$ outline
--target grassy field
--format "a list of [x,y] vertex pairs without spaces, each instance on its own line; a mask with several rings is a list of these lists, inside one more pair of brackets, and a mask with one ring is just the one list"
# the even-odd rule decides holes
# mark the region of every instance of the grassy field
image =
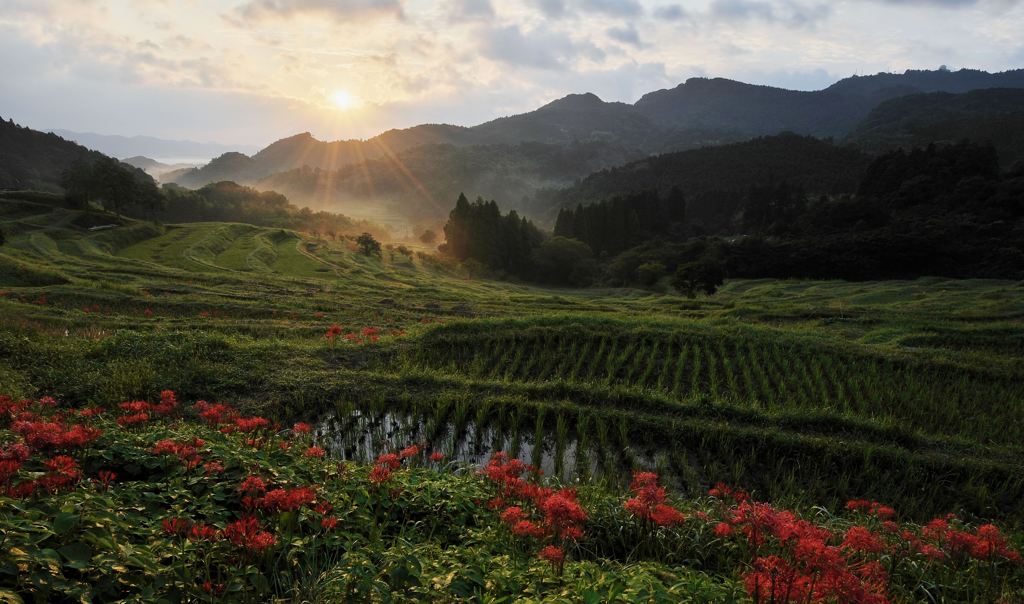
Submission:
[[[561,290],[471,279],[429,257],[385,252],[382,259],[361,257],[344,241],[317,240],[290,231],[235,224],[156,225],[55,207],[43,201],[0,200],[0,227],[9,235],[0,257],[0,392],[18,396],[49,394],[84,403],[108,403],[150,397],[171,386],[184,398],[212,397],[286,420],[314,420],[323,439],[343,458],[368,459],[413,439],[427,439],[460,460],[481,461],[502,448],[525,457],[566,483],[601,483],[623,489],[633,469],[657,469],[677,490],[697,494],[719,480],[753,490],[760,496],[797,505],[835,508],[853,496],[887,501],[917,519],[952,510],[1018,525],[1024,520],[1024,283],[931,279],[870,283],[732,280],[715,297],[694,299],[636,290]],[[373,327],[381,337],[325,340],[325,330],[335,322],[354,335]]]

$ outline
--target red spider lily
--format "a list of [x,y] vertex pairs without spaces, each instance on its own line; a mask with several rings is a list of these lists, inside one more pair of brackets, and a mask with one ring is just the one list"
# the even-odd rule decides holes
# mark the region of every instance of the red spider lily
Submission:
[[325,331],[325,338],[333,344],[336,339],[344,332],[341,326],[337,324],[333,324]]
[[291,441],[282,440],[278,442],[279,449],[283,451],[288,451],[291,449],[292,445]]
[[175,393],[171,390],[163,390],[161,393],[161,399],[160,403],[152,407],[153,411],[160,415],[168,415],[174,411],[178,406],[178,402]]
[[151,450],[152,453],[158,455],[171,455],[175,456],[189,469],[195,468],[200,464],[202,460],[198,453],[198,449],[205,445],[204,441],[200,439],[195,439],[190,443],[183,443],[177,442],[171,439],[164,439],[157,442]]
[[802,602],[810,600],[811,581],[809,577],[801,575],[785,560],[777,556],[769,556],[755,559],[753,570],[744,575],[743,580],[748,595],[758,604],[769,602],[773,604],[789,602]]
[[267,491],[265,495],[255,500],[253,504],[258,509],[269,512],[295,511],[305,505],[311,504],[315,501],[316,493],[312,487],[299,487],[292,489],[279,488]]
[[332,530],[337,527],[338,522],[338,518],[333,516],[324,517],[321,521],[321,527],[326,530]]
[[721,538],[732,536],[734,532],[733,526],[726,522],[720,522],[715,526],[714,531],[715,535]]
[[543,560],[549,562],[556,571],[560,571],[565,559],[565,551],[560,547],[552,545],[548,545],[540,550],[538,553],[538,557]]
[[886,520],[894,518],[896,514],[895,510],[891,507],[887,506],[876,501],[862,500],[849,500],[846,504],[846,508],[851,511],[862,512],[872,515],[882,520]]
[[236,410],[230,406],[222,403],[212,404],[201,400],[194,403],[194,408],[199,412],[198,415],[202,420],[211,425],[217,425],[232,421],[239,416]]
[[421,450],[419,446],[414,444],[401,450],[398,455],[399,459],[403,459],[402,460],[414,457],[420,454]]
[[254,517],[250,516],[229,524],[223,531],[224,536],[234,545],[248,549],[255,552],[262,552],[276,544],[276,538],[272,533],[262,530],[259,525],[259,521]]
[[185,536],[189,531],[192,525],[192,523],[188,519],[175,517],[164,518],[161,524],[164,533],[169,535],[180,536]]
[[113,482],[117,477],[117,474],[115,472],[106,470],[98,471],[97,477],[100,485],[103,490],[107,490]]
[[271,425],[270,421],[262,417],[256,417],[244,418],[240,417],[234,419],[234,424],[238,431],[245,433],[249,433],[260,430],[268,429]]
[[548,496],[539,507],[544,515],[546,525],[560,538],[565,539],[573,535],[582,535],[579,525],[588,519],[588,515],[576,499],[576,491],[572,489],[563,489]]
[[936,543],[925,552],[923,545],[921,553],[929,557],[937,558],[936,549],[948,551],[950,555],[963,556],[985,561],[1001,558],[1014,563],[1021,563],[1022,559],[1020,552],[1009,547],[1007,539],[995,525],[987,524],[980,526],[973,532],[950,527],[948,521],[941,519],[934,519],[921,531],[924,537]]
[[658,504],[650,511],[650,518],[659,526],[668,527],[680,525],[685,521],[685,515],[673,507],[665,504]]
[[530,520],[521,520],[513,524],[511,528],[513,534],[520,537],[529,537],[539,539],[544,537],[546,533],[542,527]]
[[304,456],[310,458],[323,458],[326,454],[326,450],[318,446],[310,446],[303,454]]
[[391,453],[379,455],[376,461],[376,465],[384,466],[392,470],[397,470],[401,465],[401,459],[397,454]]
[[103,434],[102,430],[77,424],[67,427],[62,423],[57,421],[46,422],[42,421],[14,421],[11,426],[11,430],[21,435],[30,448],[41,450],[52,449],[67,449],[83,447],[93,442]]
[[527,518],[525,513],[520,506],[511,506],[501,513],[500,518],[503,522],[511,526]]
[[214,527],[206,524],[196,523],[189,528],[187,538],[191,541],[213,541],[219,538],[220,532]]
[[208,318],[212,315],[210,311],[205,311],[205,310],[199,312],[199,317],[204,318]]
[[130,401],[120,403],[119,406],[122,410],[133,413],[137,413],[149,411],[153,405],[145,401]]
[[748,500],[749,496],[746,492],[739,490],[735,490],[720,482],[709,490],[709,495],[716,498],[727,500],[731,500],[738,503]]
[[220,583],[215,584],[209,580],[205,580],[202,585],[202,589],[206,592],[215,595],[220,595],[224,593],[226,586]]
[[210,476],[216,475],[221,473],[226,469],[221,462],[217,461],[209,461],[203,464],[203,470],[205,475]]
[[360,334],[364,337],[369,337],[378,336],[380,332],[379,328],[369,327],[363,327]]
[[143,312],[144,316],[148,317],[152,317],[153,313],[152,309],[147,307]]
[[392,470],[387,466],[378,464],[373,467],[369,475],[369,481],[375,485],[379,485],[385,483],[391,478]]
[[321,319],[326,317],[326,313],[325,313],[321,311],[317,311],[313,313],[314,318]]
[[886,547],[882,539],[865,527],[861,526],[855,526],[849,528],[846,533],[842,545],[843,548],[851,550],[869,553],[879,553]]
[[0,484],[7,485],[18,472],[23,465],[22,461],[15,459],[0,459]]
[[86,418],[97,417],[103,414],[105,410],[100,407],[88,407],[77,410],[76,414],[80,417]]
[[38,405],[42,407],[54,407],[58,404],[55,398],[50,396],[42,396],[37,402]]
[[267,486],[264,480],[258,476],[250,475],[243,480],[238,489],[242,494],[251,496],[263,494],[267,490]]
[[299,422],[294,424],[292,431],[295,434],[307,434],[311,432],[312,428],[311,424],[303,422]]
[[148,422],[150,418],[149,414],[143,412],[120,417],[116,420],[119,426],[125,427]]
[[429,457],[430,461],[435,462],[439,462],[444,460],[446,456],[442,453],[436,451],[431,453]]

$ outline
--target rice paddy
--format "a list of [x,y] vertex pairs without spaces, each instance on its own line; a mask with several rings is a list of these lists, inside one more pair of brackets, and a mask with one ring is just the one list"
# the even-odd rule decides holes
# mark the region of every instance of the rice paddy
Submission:
[[[212,396],[286,420],[313,419],[326,446],[345,459],[367,460],[407,442],[428,441],[452,457],[482,464],[497,449],[524,457],[565,483],[601,482],[622,489],[634,469],[655,469],[679,489],[696,493],[719,480],[754,490],[768,499],[834,506],[854,496],[882,500],[920,517],[952,509],[1018,524],[1024,520],[1024,330],[1024,285],[1005,281],[926,279],[909,282],[732,281],[712,298],[687,299],[665,293],[618,289],[563,290],[473,279],[434,257],[386,250],[382,259],[359,256],[349,241],[318,239],[292,231],[222,223],[159,225],[55,207],[39,200],[0,200],[0,226],[9,236],[0,253],[0,390],[17,396],[46,393],[85,403],[147,398],[171,385],[186,397]],[[368,326],[382,334],[377,342],[324,339],[331,323],[353,334]]]

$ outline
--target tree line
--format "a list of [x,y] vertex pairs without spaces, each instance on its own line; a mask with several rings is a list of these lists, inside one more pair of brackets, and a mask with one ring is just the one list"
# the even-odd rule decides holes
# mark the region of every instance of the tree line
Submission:
[[290,203],[286,197],[273,191],[261,191],[229,181],[213,183],[193,191],[170,183],[158,187],[153,179],[143,171],[108,157],[102,156],[93,161],[75,161],[62,175],[60,181],[67,203],[73,207],[86,208],[95,205],[119,215],[168,222],[194,222],[209,221],[246,222],[254,225],[296,229],[330,237],[367,231],[381,235],[383,231],[367,223],[354,220],[343,215],[321,211],[315,212],[306,207],[300,208]]

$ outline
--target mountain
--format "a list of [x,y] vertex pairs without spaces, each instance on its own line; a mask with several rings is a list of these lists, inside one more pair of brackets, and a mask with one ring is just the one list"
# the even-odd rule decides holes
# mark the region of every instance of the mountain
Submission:
[[870,76],[856,76],[844,79],[823,90],[806,92],[755,85],[719,78],[693,78],[670,90],[661,90],[644,95],[633,107],[640,113],[664,128],[697,127],[741,133],[752,136],[789,131],[823,137],[843,137],[868,115],[873,108],[885,101],[910,94],[937,92],[961,93],[971,90],[1002,87],[1024,88],[1024,69],[997,73],[966,70],[908,71],[902,74],[882,73]]
[[196,164],[180,163],[168,164],[143,156],[136,156],[128,158],[122,159],[123,163],[133,166],[142,170],[158,181],[161,181],[166,175],[176,175],[177,171],[191,169],[196,167]]
[[175,161],[186,160],[196,162],[220,155],[226,152],[233,151],[253,152],[259,148],[251,145],[234,145],[186,140],[170,140],[146,136],[128,136],[110,135],[57,129],[51,131],[64,138],[78,143],[89,148],[97,150],[111,157],[122,157],[141,156],[159,158],[175,158]]
[[542,188],[563,187],[599,169],[621,164],[642,155],[613,143],[592,141],[560,145],[543,143],[461,146],[450,144],[421,145],[396,153],[331,170],[306,167],[275,173],[254,182],[256,187],[281,192],[297,203],[307,204],[312,207],[335,209],[353,215],[375,214],[383,209],[412,218],[433,219],[446,215],[454,199],[463,192],[472,197],[500,198],[510,207],[517,207],[522,199]]
[[890,100],[876,107],[869,115],[847,138],[849,142],[871,153],[880,153],[901,147],[908,148],[935,143],[954,143],[963,139],[992,144],[996,149],[1003,167],[1007,168],[1019,161],[1024,161],[1024,90],[1018,89],[997,88],[976,90],[960,94],[943,93],[916,94]]
[[58,191],[61,174],[76,161],[93,162],[104,156],[100,153],[89,149],[51,133],[45,133],[19,126],[12,121],[0,120],[0,189],[32,189]]
[[[516,207],[521,196],[532,197],[543,187],[564,186],[585,175],[578,172],[581,167],[607,168],[613,160],[631,161],[652,155],[736,142],[787,131],[821,137],[845,138],[880,103],[903,96],[943,90],[954,92],[995,87],[1024,88],[1024,70],[996,74],[967,70],[938,72],[919,71],[848,78],[820,91],[805,92],[719,79],[693,78],[670,90],[661,90],[644,95],[635,103],[607,102],[592,94],[571,94],[528,112],[469,127],[429,124],[386,132],[366,140],[321,141],[306,132],[274,142],[251,157],[240,153],[224,154],[200,169],[171,173],[164,177],[184,186],[195,187],[229,179],[259,186],[271,185],[313,206],[330,208],[365,202],[382,193],[390,206],[406,196],[409,207],[419,212],[430,196],[450,197],[453,190],[497,198],[505,208]],[[544,165],[523,157],[519,145],[528,143],[588,149],[601,160],[567,161],[560,151],[558,164],[570,167],[556,175]],[[556,208],[534,208],[551,221]],[[469,168],[457,168],[456,161],[469,163]],[[402,182],[415,179],[415,187]]]
[[693,221],[711,224],[725,219],[751,188],[787,183],[813,195],[833,195],[854,192],[870,160],[869,156],[851,147],[841,147],[817,138],[790,133],[758,138],[744,142],[653,156],[592,174],[574,185],[562,190],[541,192],[526,207],[526,212],[548,222],[552,221],[560,208],[596,202],[615,196],[630,195],[650,190],[666,197],[676,186],[687,197],[687,213]]

